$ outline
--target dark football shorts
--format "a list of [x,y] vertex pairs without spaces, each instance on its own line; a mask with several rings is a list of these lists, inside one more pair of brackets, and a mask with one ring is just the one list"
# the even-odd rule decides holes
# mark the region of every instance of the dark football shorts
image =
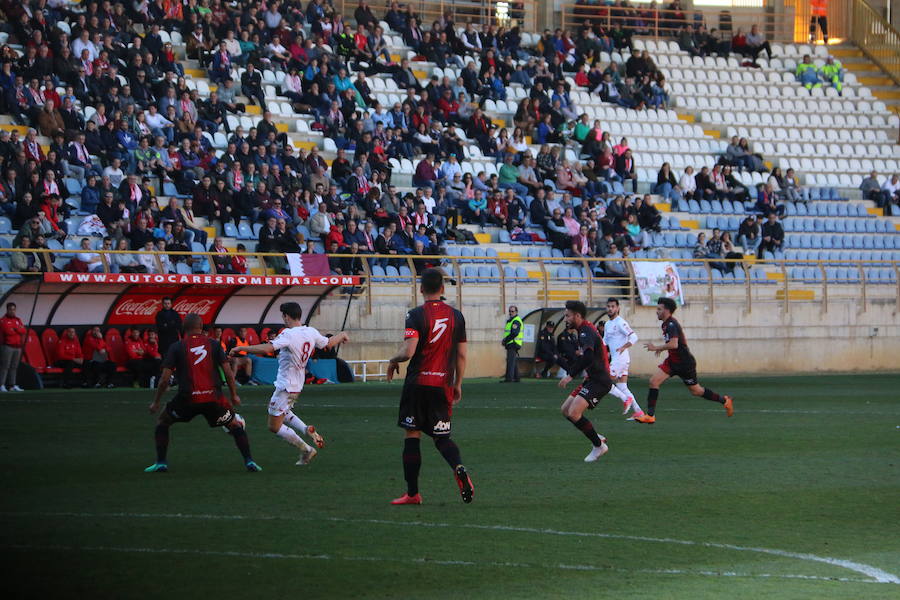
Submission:
[[398,416],[398,426],[408,430],[418,430],[432,437],[445,437],[451,435],[451,415],[449,391],[442,387],[426,386],[414,384],[406,384],[403,389]]
[[676,376],[682,379],[683,383],[687,386],[697,385],[696,362],[692,360],[687,362],[674,362],[668,357],[659,367],[662,371],[671,376]]
[[177,396],[166,404],[165,411],[174,422],[188,422],[198,415],[202,415],[210,427],[227,426],[234,418],[234,411],[223,402],[192,403]]
[[597,405],[600,399],[608,393],[611,389],[613,384],[611,378],[599,379],[586,378],[583,382],[577,389],[575,389],[572,395],[579,396],[585,400],[588,404],[590,409],[594,409]]

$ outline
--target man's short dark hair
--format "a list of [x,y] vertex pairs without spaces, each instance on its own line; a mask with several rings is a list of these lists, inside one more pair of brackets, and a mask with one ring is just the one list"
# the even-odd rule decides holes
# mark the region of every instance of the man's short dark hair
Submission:
[[203,327],[202,317],[195,313],[191,313],[186,315],[183,322],[183,330],[186,332],[193,331],[199,329]]
[[8,302],[6,306],[7,310],[12,309],[10,308],[15,308],[17,307],[15,303],[13,302]]
[[442,271],[436,268],[427,268],[422,273],[420,277],[420,281],[422,292],[426,294],[434,294],[439,293],[443,285],[443,275]]
[[580,315],[580,316],[585,319],[587,311],[586,306],[583,302],[575,300],[570,300],[565,303],[565,308]]
[[671,298],[665,297],[661,297],[658,301],[658,305],[662,305],[665,308],[671,313],[675,312],[677,308],[676,302]]
[[618,307],[619,303],[619,302],[617,298],[613,297],[609,297],[607,300],[607,303],[613,303],[617,305]]
[[167,301],[171,302],[172,300],[173,299],[169,296],[166,296],[162,298],[162,302],[166,302]]
[[289,302],[280,304],[280,309],[281,313],[289,317],[294,320],[300,320],[302,317],[302,307],[298,303],[294,302]]

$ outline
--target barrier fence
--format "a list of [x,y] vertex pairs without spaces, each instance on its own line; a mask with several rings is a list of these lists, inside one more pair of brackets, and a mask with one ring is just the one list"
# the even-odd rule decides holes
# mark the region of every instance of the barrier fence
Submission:
[[[635,306],[638,299],[633,262],[670,262],[677,266],[686,300],[704,302],[713,312],[718,301],[743,302],[749,312],[756,303],[779,303],[781,312],[789,312],[792,302],[817,301],[827,312],[829,301],[858,299],[861,311],[865,311],[871,301],[892,302],[900,311],[900,260],[777,260],[756,261],[736,258],[678,259],[491,257],[474,257],[379,254],[331,254],[328,259],[357,261],[359,285],[347,283],[340,277],[320,278],[314,284],[335,286],[339,295],[361,297],[369,315],[376,300],[391,298],[414,306],[420,302],[416,272],[428,264],[440,265],[447,273],[447,293],[460,308],[467,303],[493,303],[501,313],[510,302],[537,302],[544,305],[557,304],[567,299],[580,299],[592,305],[610,295],[626,298]],[[209,267],[203,272],[216,275],[216,259],[238,255],[260,264],[253,271],[253,276],[270,277],[286,274],[269,266],[271,259],[284,260],[285,254],[252,252],[246,253],[113,251],[69,249],[30,249],[8,248],[0,251],[0,275],[9,284],[21,278],[45,277],[43,273],[66,272],[65,265],[78,254],[96,254],[102,260],[95,272],[113,273],[112,255],[152,256],[158,273],[164,273],[164,258],[190,257],[193,262]],[[33,271],[11,270],[10,259],[14,253],[30,255],[37,269]],[[292,285],[291,280],[277,278],[262,285]]]
[[850,18],[850,26],[847,34],[850,40],[859,47],[868,58],[879,66],[896,84],[900,86],[900,33],[885,19],[866,2],[862,0],[840,0],[849,4]]
[[[536,31],[539,23],[538,1],[534,0],[412,0],[398,3],[403,11],[409,6],[418,18],[418,22],[423,32],[431,29],[432,23],[448,14],[458,28],[468,23],[500,25],[509,28],[518,25],[523,31],[532,32]],[[348,0],[342,0],[336,4],[345,18],[351,19],[359,2]],[[379,20],[383,20],[392,3],[388,0],[383,3],[371,3],[372,11]]]

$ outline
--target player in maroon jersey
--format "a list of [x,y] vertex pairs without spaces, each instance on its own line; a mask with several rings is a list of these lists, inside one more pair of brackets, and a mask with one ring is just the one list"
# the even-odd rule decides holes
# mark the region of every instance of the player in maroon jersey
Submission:
[[[155,433],[157,460],[144,472],[167,472],[167,451],[169,440],[169,429],[175,422],[188,422],[198,415],[203,415],[210,427],[223,426],[227,428],[243,458],[247,471],[254,472],[263,470],[252,459],[248,438],[243,426],[235,417],[234,408],[240,405],[232,368],[220,344],[203,333],[203,322],[200,316],[192,313],[185,317],[183,325],[184,335],[181,340],[170,345],[162,365],[162,374],[154,399],[149,408],[152,415],[159,411],[161,398],[168,388],[173,371],[178,381],[178,391],[174,398],[168,402],[159,417]],[[223,396],[218,370],[220,366],[224,373],[231,397],[230,401]]]
[[733,399],[728,395],[721,396],[710,389],[699,385],[696,372],[696,360],[689,350],[684,332],[678,321],[673,318],[677,305],[672,298],[663,297],[658,300],[657,317],[662,323],[664,344],[645,343],[645,348],[658,356],[665,350],[669,354],[649,381],[647,404],[648,408],[643,415],[633,417],[637,423],[655,423],[655,408],[657,403],[660,385],[672,376],[679,376],[693,395],[723,404],[728,418],[733,415]]
[[575,356],[571,362],[563,361],[562,365],[568,375],[559,381],[559,387],[565,388],[572,380],[573,376],[585,371],[587,376],[581,385],[570,394],[560,407],[564,416],[591,441],[593,448],[585,458],[584,462],[595,462],[609,450],[605,437],[596,432],[591,421],[584,416],[585,410],[595,408],[600,399],[612,389],[613,384],[609,371],[609,361],[603,338],[594,325],[585,319],[587,312],[585,304],[579,301],[567,301],[565,313],[566,326],[575,331],[577,342]]
[[462,463],[458,446],[450,439],[452,406],[460,402],[466,362],[467,342],[464,317],[461,313],[443,302],[442,296],[444,291],[443,272],[434,268],[427,268],[420,277],[420,290],[425,300],[424,304],[409,311],[406,317],[404,343],[398,355],[390,360],[387,372],[388,382],[399,370],[399,363],[409,361],[399,411],[398,426],[406,430],[402,459],[407,489],[406,494],[392,501],[394,505],[423,503],[418,488],[418,477],[421,464],[420,439],[422,432],[434,439],[435,446],[453,470],[463,502],[470,503],[473,498],[474,488],[467,471]]

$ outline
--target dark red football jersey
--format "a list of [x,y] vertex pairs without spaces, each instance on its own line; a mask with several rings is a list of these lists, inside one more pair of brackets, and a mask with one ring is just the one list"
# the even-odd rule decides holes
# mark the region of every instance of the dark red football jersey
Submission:
[[178,342],[171,345],[163,363],[163,367],[173,369],[179,384],[178,395],[188,399],[191,403],[220,402],[222,398],[219,366],[225,363],[227,359],[220,344],[202,334],[189,334]]
[[418,338],[419,342],[407,370],[406,383],[437,387],[451,387],[454,382],[458,343],[466,342],[465,320],[463,314],[442,301],[429,301],[407,312],[404,339]]
[[668,350],[668,354],[669,360],[673,363],[689,363],[695,360],[690,351],[687,344],[686,337],[680,324],[671,316],[664,321],[661,326],[665,343],[674,338],[678,338],[678,347],[673,350]]

